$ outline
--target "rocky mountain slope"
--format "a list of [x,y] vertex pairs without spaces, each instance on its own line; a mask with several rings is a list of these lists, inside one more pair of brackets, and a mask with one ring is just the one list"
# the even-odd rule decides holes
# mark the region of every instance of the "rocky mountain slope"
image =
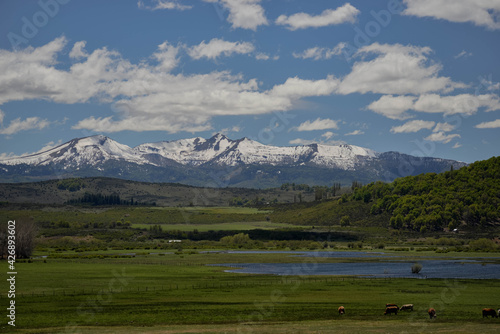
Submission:
[[217,134],[208,139],[198,137],[194,138],[143,144],[133,148],[119,143],[106,136],[100,135],[75,139],[44,152],[32,155],[0,160],[0,182],[20,182],[72,177],[108,176],[140,181],[157,182],[178,182],[186,184],[219,187],[232,186],[259,187],[276,186],[288,182],[315,184],[328,184],[332,182],[339,182],[347,184],[354,180],[366,183],[377,180],[391,181],[397,177],[419,174],[425,172],[441,172],[449,169],[463,167],[464,163],[446,159],[413,157],[395,152],[379,153],[372,150],[352,145],[340,145],[332,146],[315,144],[285,147],[265,145],[247,138],[232,140],[221,134]]

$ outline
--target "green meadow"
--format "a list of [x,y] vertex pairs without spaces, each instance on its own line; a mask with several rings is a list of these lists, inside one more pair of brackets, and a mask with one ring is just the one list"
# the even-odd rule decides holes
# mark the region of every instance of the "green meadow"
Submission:
[[[354,221],[348,226],[341,226],[334,223],[328,226],[292,225],[274,218],[281,214],[280,210],[237,207],[141,207],[35,206],[5,206],[0,212],[0,220],[32,221],[38,226],[33,259],[16,261],[16,328],[1,322],[0,332],[40,333],[341,333],[500,333],[500,319],[482,318],[481,309],[485,307],[499,308],[500,287],[497,280],[395,279],[306,275],[285,276],[230,273],[216,264],[261,263],[301,263],[306,267],[315,263],[385,261],[421,261],[427,259],[454,259],[485,258],[485,263],[498,263],[498,252],[478,252],[467,246],[474,242],[472,234],[459,234],[399,232],[378,225],[366,227]],[[244,250],[382,251],[393,257],[353,258],[299,257],[276,252],[262,253],[228,253],[227,249]],[[387,303],[414,304],[414,312],[401,312],[397,315],[383,315]],[[5,310],[9,302],[7,281],[3,279],[0,283],[0,303]],[[430,320],[427,314],[428,307],[436,307],[438,318]],[[340,317],[336,310],[343,304],[347,313]],[[182,236],[182,243],[169,243],[177,235]],[[7,261],[0,261],[0,267],[7,273]],[[313,207],[296,214],[313,214]]]
[[[37,258],[30,262],[17,263],[16,333],[182,333],[186,332],[205,333],[250,333],[389,332],[444,332],[492,333],[500,331],[500,319],[482,319],[481,312],[482,307],[497,307],[500,290],[496,280],[389,279],[324,276],[284,276],[225,273],[226,267],[206,266],[210,264],[254,262],[259,263],[291,262],[302,263],[307,266],[317,262],[333,262],[337,259],[291,257],[283,254],[230,254],[223,252],[207,253],[186,250],[165,255],[148,254],[116,258],[68,259]],[[386,303],[407,304],[415,304],[414,312],[401,312],[397,315],[383,315]],[[426,312],[429,307],[437,308],[438,318],[430,320]],[[340,317],[336,310],[342,304],[346,309],[346,314]],[[7,294],[1,294],[2,305],[7,303]],[[2,325],[2,331],[12,331],[11,326]],[[2,281],[2,291],[8,290],[6,284]]]

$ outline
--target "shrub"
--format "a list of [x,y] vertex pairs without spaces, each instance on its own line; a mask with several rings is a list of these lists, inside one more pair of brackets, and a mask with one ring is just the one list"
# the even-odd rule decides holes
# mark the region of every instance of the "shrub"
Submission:
[[421,272],[419,271],[421,271],[423,267],[422,264],[418,263],[416,263],[412,265],[411,268],[412,273],[417,274]]

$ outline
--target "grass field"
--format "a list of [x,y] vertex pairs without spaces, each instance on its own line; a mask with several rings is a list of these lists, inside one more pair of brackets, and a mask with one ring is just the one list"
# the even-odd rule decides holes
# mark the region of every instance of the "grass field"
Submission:
[[[445,333],[495,333],[500,331],[500,319],[481,319],[482,307],[497,307],[500,290],[497,280],[375,279],[345,277],[275,276],[225,273],[224,268],[204,265],[218,263],[303,261],[306,266],[312,259],[288,257],[282,254],[257,254],[193,253],[186,251],[177,254],[159,255],[145,255],[127,258],[83,259],[37,259],[32,263],[17,263],[16,332],[25,333],[320,333],[328,332],[343,333],[402,333],[406,332]],[[413,303],[416,310],[388,316],[383,315],[386,303]],[[426,311],[429,306],[436,307],[438,314],[437,319],[429,320]],[[335,311],[341,305],[346,307],[346,316],[340,317]],[[0,303],[5,306],[8,301],[6,294],[1,293]],[[1,331],[11,331],[12,327],[1,324]],[[4,280],[0,285],[1,291],[8,291]],[[329,261],[327,258],[313,261]],[[411,254],[400,254],[407,258]]]

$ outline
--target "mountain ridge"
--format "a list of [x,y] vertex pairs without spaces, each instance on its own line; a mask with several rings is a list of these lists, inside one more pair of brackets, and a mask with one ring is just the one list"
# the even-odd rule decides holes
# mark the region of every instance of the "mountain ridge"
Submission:
[[325,178],[329,182],[342,180],[345,185],[353,180],[368,182],[378,180],[391,181],[396,177],[407,176],[401,172],[401,166],[414,165],[411,172],[441,172],[451,167],[458,168],[465,166],[465,163],[446,159],[426,157],[414,157],[396,152],[379,153],[373,150],[353,145],[331,145],[315,144],[292,146],[277,146],[265,145],[245,137],[235,140],[230,139],[222,134],[218,133],[207,139],[199,137],[142,144],[132,147],[120,143],[104,135],[98,135],[73,139],[56,147],[40,153],[0,160],[0,182],[21,182],[65,177],[110,176],[140,181],[177,182],[193,185],[203,185],[214,179],[213,174],[224,173],[234,175],[234,170],[238,171],[238,181],[217,182],[226,186],[249,186],[255,181],[255,187],[266,186],[278,186],[282,183],[299,181],[308,182],[318,182]]

